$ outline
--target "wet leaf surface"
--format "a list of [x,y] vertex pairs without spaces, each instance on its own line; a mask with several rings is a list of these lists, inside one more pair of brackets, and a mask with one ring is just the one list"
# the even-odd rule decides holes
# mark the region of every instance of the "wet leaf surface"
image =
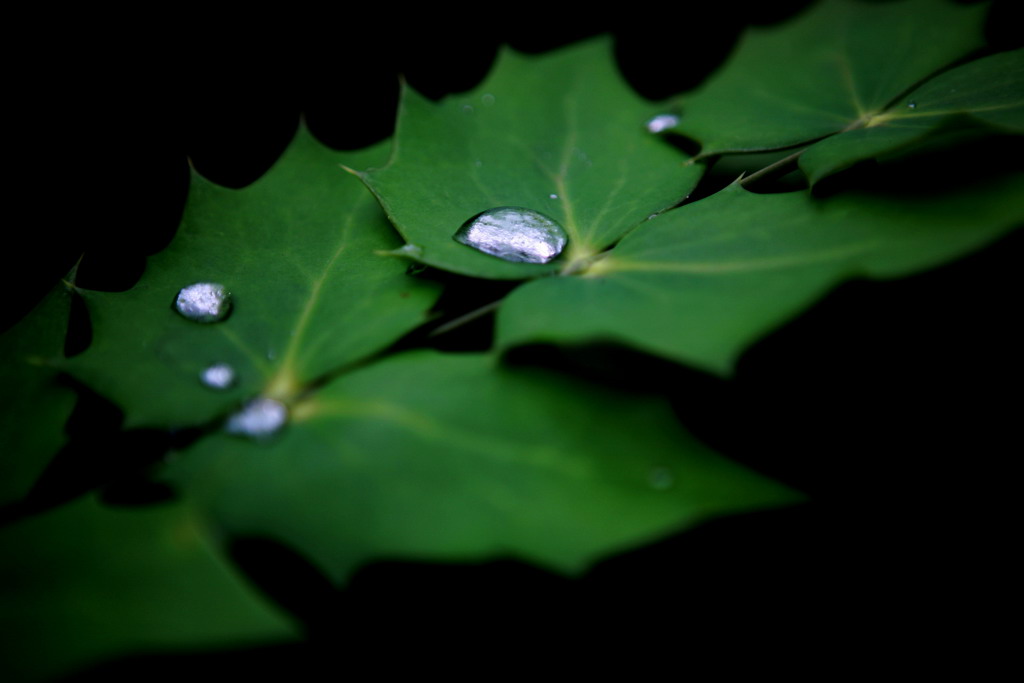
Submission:
[[[366,163],[382,154],[379,148],[344,155],[325,148],[302,129],[283,156],[264,177],[240,191],[220,187],[194,174],[188,203],[176,238],[166,250],[151,258],[144,278],[126,293],[84,292],[93,320],[94,342],[87,352],[67,363],[68,371],[123,407],[127,426],[188,426],[205,421],[261,390],[284,397],[324,375],[377,352],[420,323],[439,292],[434,284],[405,275],[406,263],[377,253],[401,244],[372,197],[358,181],[342,170],[341,165]],[[174,311],[181,290],[197,283],[221,284],[231,296],[226,318],[219,322],[196,322]],[[226,363],[235,370],[238,380],[222,392],[202,385],[200,374],[213,363]]]
[[[505,50],[487,80],[475,90],[433,104],[406,86],[400,110],[394,145],[388,165],[360,174],[411,247],[405,254],[424,263],[462,274],[495,279],[525,279],[540,276],[604,249],[651,214],[666,209],[683,198],[697,183],[703,167],[686,164],[688,157],[655,139],[644,127],[651,106],[631,91],[616,72],[608,39],[595,40],[535,58]],[[486,210],[504,206],[519,207],[542,213],[559,223],[569,235],[565,255],[548,265],[510,263],[455,242],[452,238],[465,222]]]

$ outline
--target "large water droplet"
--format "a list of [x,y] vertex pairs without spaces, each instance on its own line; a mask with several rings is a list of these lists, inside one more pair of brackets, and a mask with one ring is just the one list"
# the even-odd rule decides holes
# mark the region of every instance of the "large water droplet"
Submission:
[[204,369],[200,374],[200,380],[202,384],[210,388],[221,390],[229,389],[233,386],[237,378],[234,368],[228,364],[223,362],[211,365]]
[[197,322],[209,323],[224,320],[230,312],[231,304],[231,295],[225,286],[217,283],[202,282],[193,284],[181,289],[178,293],[175,300],[175,310],[184,317]]
[[679,122],[679,117],[673,114],[660,114],[649,119],[646,124],[648,131],[652,133],[659,133],[665,130],[675,127]]
[[277,400],[261,397],[252,400],[247,403],[237,412],[230,416],[226,424],[225,428],[228,433],[253,438],[265,438],[279,431],[287,423],[287,407]]
[[497,207],[478,214],[465,223],[453,237],[456,241],[490,255],[512,262],[543,264],[550,262],[561,253],[567,243],[567,236],[563,228],[552,219],[536,211],[520,207]]

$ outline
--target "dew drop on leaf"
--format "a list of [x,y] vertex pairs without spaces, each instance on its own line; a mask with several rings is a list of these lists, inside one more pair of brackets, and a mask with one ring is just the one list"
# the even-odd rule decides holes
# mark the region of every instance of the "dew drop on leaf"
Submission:
[[225,428],[228,433],[257,439],[271,436],[282,428],[287,421],[287,408],[281,402],[264,397],[260,397],[247,402],[239,411],[230,416],[226,424]]
[[672,114],[660,114],[649,119],[646,124],[647,130],[652,133],[658,133],[674,127],[679,124],[679,117]]
[[648,476],[648,482],[651,487],[657,490],[666,490],[672,487],[674,483],[674,477],[672,473],[667,467],[661,466],[656,466],[651,469]]
[[553,200],[557,200],[558,199],[558,195],[554,193],[550,194],[549,193],[549,198]]
[[482,95],[481,100],[484,105],[490,106],[495,103],[495,96],[489,93],[485,93],[487,94]]
[[468,220],[453,237],[457,242],[510,262],[545,264],[556,258],[563,250],[567,242],[567,236],[563,228],[554,220],[536,211],[520,207],[496,207],[483,212]]
[[182,288],[178,293],[175,300],[175,310],[184,317],[197,322],[210,323],[224,320],[229,314],[231,307],[231,295],[224,285],[216,283],[200,282]]
[[915,109],[917,105],[916,102],[911,101],[911,102],[908,103],[907,106],[909,109]]
[[200,374],[200,380],[203,385],[213,389],[222,390],[231,388],[235,383],[237,377],[234,368],[230,365],[226,363],[215,363],[204,369]]

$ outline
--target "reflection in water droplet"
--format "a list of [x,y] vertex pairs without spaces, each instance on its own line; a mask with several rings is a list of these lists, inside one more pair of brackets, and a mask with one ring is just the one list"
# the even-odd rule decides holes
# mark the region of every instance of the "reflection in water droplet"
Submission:
[[679,117],[672,114],[662,114],[653,117],[647,121],[646,126],[649,132],[654,133],[659,133],[665,130],[675,127],[679,122]]
[[287,421],[287,408],[280,402],[272,399],[260,397],[252,400],[247,403],[237,412],[230,416],[226,424],[225,428],[228,433],[253,438],[262,438],[272,435],[281,429]]
[[467,221],[453,237],[456,241],[490,255],[512,262],[543,264],[551,261],[561,253],[567,242],[566,233],[558,223],[537,211],[519,207],[498,207],[483,212]]
[[202,384],[210,388],[221,390],[227,389],[233,386],[236,380],[236,373],[233,367],[226,363],[216,363],[204,369],[200,374],[200,380]]
[[495,103],[495,96],[489,93],[485,93],[487,94],[482,95],[481,100],[484,105],[490,106]]
[[908,103],[907,106],[909,109],[915,109],[917,105],[916,102],[911,101],[911,102]]
[[179,291],[175,300],[175,310],[184,317],[197,322],[209,323],[224,320],[230,312],[231,304],[231,295],[225,286],[217,283],[201,282],[185,287]]
[[656,466],[651,469],[648,478],[648,482],[651,487],[657,490],[666,490],[672,487],[674,483],[674,477],[672,473],[667,467],[661,466]]

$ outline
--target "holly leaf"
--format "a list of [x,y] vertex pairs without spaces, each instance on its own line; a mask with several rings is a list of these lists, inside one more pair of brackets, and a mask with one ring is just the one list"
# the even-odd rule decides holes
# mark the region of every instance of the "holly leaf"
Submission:
[[708,198],[661,215],[627,237],[583,277],[559,277],[530,282],[512,292],[498,311],[497,342],[504,347],[532,342],[579,343],[606,340],[624,343],[726,376],[745,347],[810,304],[842,280],[854,277],[890,278],[936,266],[988,242],[1024,221],[1024,174],[1015,174],[948,195],[912,198],[847,194],[820,201],[807,192],[765,195],[751,194],[737,183]]
[[287,539],[338,582],[372,558],[466,561],[511,556],[567,573],[579,573],[597,558],[688,526],[706,517],[792,503],[799,495],[716,455],[682,430],[669,407],[658,400],[616,392],[548,372],[501,367],[493,356],[419,351],[399,355],[345,375],[294,408],[291,423],[275,442],[254,442],[217,434],[202,440],[174,461],[167,475],[191,497],[205,506],[217,525],[234,533]]
[[[377,196],[386,213],[409,244],[402,253],[426,264],[466,275],[498,279],[524,279],[546,274],[601,251],[650,215],[674,205],[696,185],[703,168],[685,163],[688,158],[649,135],[643,125],[651,107],[624,83],[614,67],[607,37],[534,58],[504,50],[491,76],[477,89],[433,104],[405,86],[399,113],[396,135],[388,165],[357,174]],[[453,236],[466,221],[487,210],[505,205],[538,211],[559,223],[568,234],[567,252],[550,264],[510,263],[454,241]]]
[[0,337],[0,384],[5,388],[0,394],[0,503],[9,503],[24,496],[50,459],[65,442],[64,426],[74,406],[75,394],[57,381],[57,367],[62,358],[70,311],[70,291],[64,282],[55,286],[26,317]]
[[905,148],[921,140],[956,116],[967,116],[979,122],[1007,132],[1024,133],[1024,49],[997,54],[962,65],[924,83],[884,112],[873,117],[865,127],[828,138],[813,145],[800,157],[799,164],[812,183],[828,175],[860,161]]
[[[83,291],[93,319],[94,342],[87,352],[69,362],[68,370],[125,409],[125,426],[171,426],[203,422],[255,392],[284,397],[326,374],[377,352],[423,321],[438,292],[434,284],[407,276],[401,261],[378,254],[400,244],[374,200],[361,184],[341,169],[341,164],[362,164],[380,156],[380,148],[346,154],[330,151],[302,128],[277,164],[263,178],[241,191],[217,186],[194,173],[183,220],[172,245],[151,259],[144,277],[126,293]],[[230,317],[218,323],[197,323],[174,312],[178,291],[192,283],[220,283],[232,294]],[[223,392],[200,385],[200,372],[215,363],[226,363],[237,372],[237,383]]]
[[0,647],[0,675],[6,682],[47,679],[108,658],[135,652],[235,645],[296,636],[293,625],[254,594],[206,543],[193,513],[182,504],[130,510],[105,508],[88,497],[65,507],[0,530]]
[[966,6],[939,0],[906,0],[888,3],[865,3],[846,0],[825,0],[795,20],[776,28],[750,29],[726,65],[696,91],[681,98],[682,116],[675,130],[701,142],[701,157],[730,152],[744,152],[783,148],[807,142],[867,123],[919,82],[981,46],[985,4]]

